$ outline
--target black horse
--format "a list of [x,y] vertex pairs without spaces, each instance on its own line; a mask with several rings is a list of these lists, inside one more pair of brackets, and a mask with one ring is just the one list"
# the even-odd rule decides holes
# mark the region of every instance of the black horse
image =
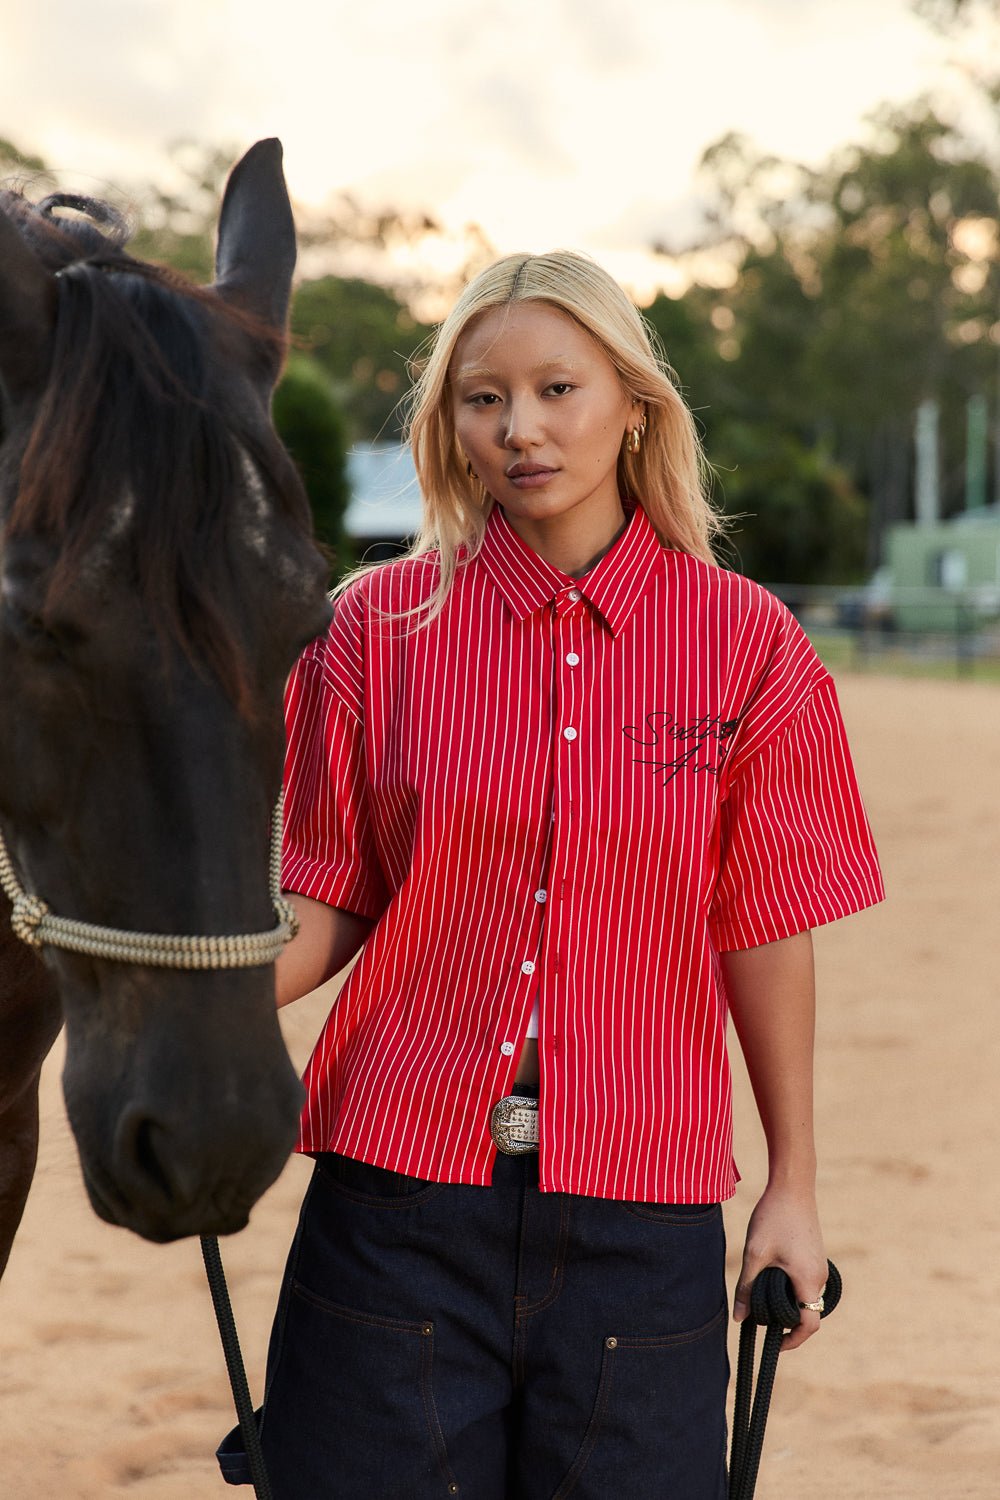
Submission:
[[[270,396],[282,359],[296,241],[277,141],[259,142],[233,170],[222,205],[215,284],[201,289],[128,255],[126,224],[106,205],[59,195],[34,204],[14,192],[0,193],[0,828],[19,884],[59,916],[106,928],[184,936],[215,935],[227,963],[226,935],[266,934],[277,925],[268,878],[269,839],[283,756],[282,687],[296,653],[327,624],[326,567],[312,540],[307,501],[270,422]],[[5,1263],[35,1166],[38,1070],[63,1020],[68,1031],[64,1092],[90,1198],[98,1214],[154,1240],[235,1231],[280,1170],[294,1141],[301,1088],[281,1040],[268,960],[237,968],[174,969],[54,947],[25,902],[15,925],[43,944],[33,950],[11,932],[9,897],[0,896],[0,1271]]]

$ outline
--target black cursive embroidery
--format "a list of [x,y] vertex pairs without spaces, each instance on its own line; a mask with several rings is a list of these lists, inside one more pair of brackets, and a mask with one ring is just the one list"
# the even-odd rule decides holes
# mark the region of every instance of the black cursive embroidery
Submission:
[[[684,769],[696,774],[717,775],[724,765],[730,747],[729,743],[738,726],[738,718],[723,721],[719,716],[705,715],[686,724],[679,723],[671,712],[655,710],[646,714],[643,721],[645,730],[635,725],[624,725],[622,731],[626,738],[643,749],[652,750],[663,747],[660,755],[653,757],[633,757],[633,763],[650,767],[655,775],[663,778],[661,784],[665,786]],[[674,758],[665,758],[663,751],[681,750]]]

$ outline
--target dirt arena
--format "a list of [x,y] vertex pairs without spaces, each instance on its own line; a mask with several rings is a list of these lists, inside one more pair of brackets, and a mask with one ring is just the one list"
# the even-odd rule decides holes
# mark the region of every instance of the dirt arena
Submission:
[[[1000,1193],[997,1185],[1000,856],[1000,689],[984,685],[842,676],[840,693],[890,891],[887,905],[817,934],[821,1003],[818,1085],[821,1190],[828,1249],[845,1276],[844,1305],[809,1345],[782,1359],[757,1493],[759,1500],[993,1500],[1000,1490]],[[0,1294],[0,1496],[5,1500],[206,1500],[229,1493],[215,1470],[214,1445],[234,1420],[197,1242],[158,1248],[99,1223],[86,1204],[59,1091],[59,1048],[44,1074],[42,1145],[37,1180]],[[243,1235],[223,1246],[253,1389],[258,1398],[275,1291],[309,1165],[293,1159]],[[745,1183],[727,1211],[734,1274],[746,1216],[760,1182],[764,1156],[745,1080],[738,1079],[738,1153]],[[325,1007],[321,993],[286,1013],[288,1043],[304,1061]]]

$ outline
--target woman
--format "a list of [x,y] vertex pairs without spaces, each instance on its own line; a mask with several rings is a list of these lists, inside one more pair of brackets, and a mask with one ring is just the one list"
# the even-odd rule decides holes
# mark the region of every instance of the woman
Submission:
[[625,294],[589,259],[564,253],[503,259],[472,282],[441,329],[416,389],[410,435],[424,499],[424,528],[408,558],[357,574],[342,591],[329,635],[307,649],[289,686],[285,877],[303,925],[278,969],[280,1005],[312,989],[359,955],[307,1068],[301,1149],[316,1156],[273,1332],[262,1435],[276,1500],[465,1494],[478,1500],[673,1496],[717,1500],[725,1494],[726,1299],[720,1202],[735,1190],[725,1015],[731,1010],[768,1138],[770,1177],[752,1217],[734,1305],[739,1320],[755,1273],[769,1262],[787,1269],[804,1312],[787,1348],[816,1332],[826,1264],[816,1207],[812,1109],[813,967],[809,929],[881,899],[881,883],[829,676],[786,609],[759,587],[714,565],[710,543],[718,523],[704,496],[694,422]]

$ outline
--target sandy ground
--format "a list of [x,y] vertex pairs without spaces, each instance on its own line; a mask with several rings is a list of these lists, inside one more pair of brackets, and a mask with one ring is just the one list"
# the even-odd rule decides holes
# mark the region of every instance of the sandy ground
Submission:
[[[847,677],[840,681],[842,701],[891,891],[888,904],[817,935],[821,996],[818,1104],[827,1249],[843,1270],[846,1288],[843,1306],[808,1346],[782,1359],[757,1495],[763,1500],[944,1500],[1000,1494],[1000,1323],[996,1268],[1000,1259],[1000,1195],[997,1191],[997,1066],[1000,692],[987,686]],[[203,1500],[228,1493],[215,1469],[213,1445],[233,1419],[197,1243],[158,1248],[99,1223],[87,1206],[63,1112],[57,1047],[44,1076],[42,1159],[24,1223],[0,1296],[0,1497],[4,1500]],[[253,1388],[259,1394],[273,1300],[308,1166],[295,1159],[255,1212],[250,1229],[223,1247]],[[744,1079],[738,1079],[738,1142],[744,1185],[729,1210],[732,1271],[763,1166],[760,1136]],[[286,1014],[289,1046],[303,1060],[324,1012],[321,993]]]

